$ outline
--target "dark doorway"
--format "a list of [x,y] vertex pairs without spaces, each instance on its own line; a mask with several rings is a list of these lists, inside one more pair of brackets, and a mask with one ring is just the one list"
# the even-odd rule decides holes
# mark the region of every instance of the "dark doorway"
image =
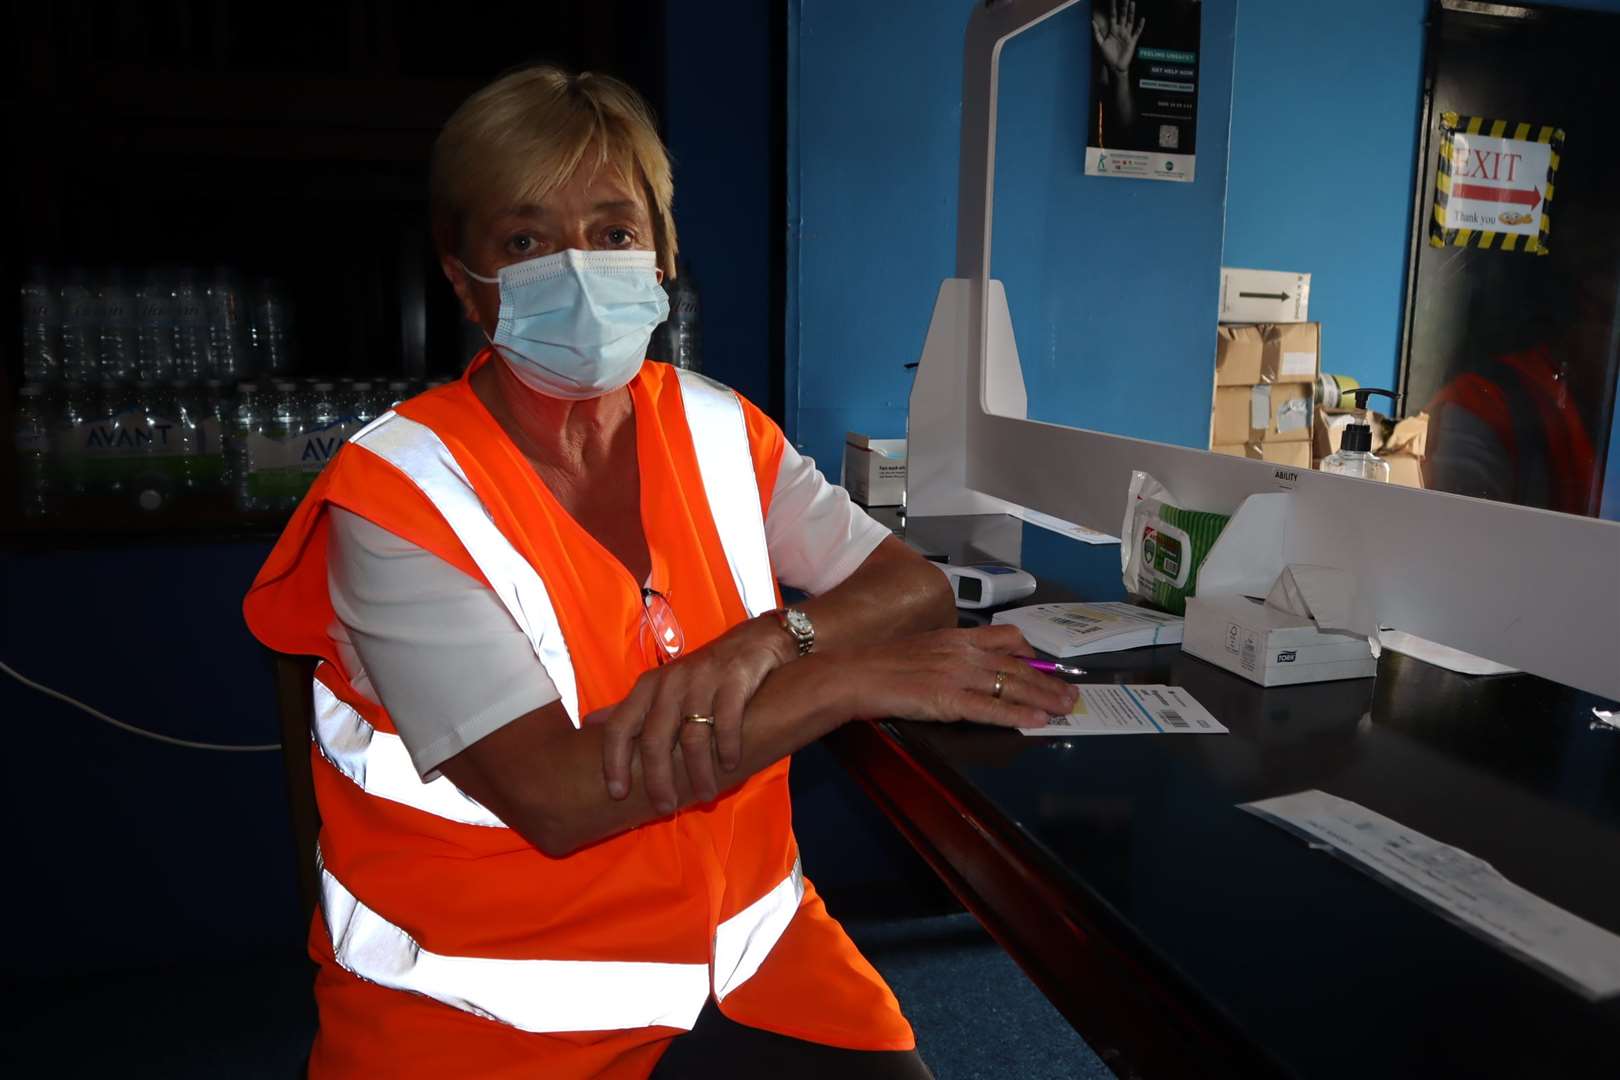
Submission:
[[[1406,413],[1431,412],[1426,483],[1430,488],[1589,515],[1598,514],[1615,393],[1620,282],[1620,144],[1612,136],[1612,103],[1620,92],[1620,17],[1598,13],[1441,0],[1432,9],[1428,39],[1425,113],[1403,352],[1402,389]],[[1546,254],[1536,253],[1527,238],[1491,228],[1453,231],[1434,241],[1448,199],[1435,191],[1447,114],[1483,119],[1479,132],[1538,133],[1545,127],[1565,133],[1549,202],[1545,177],[1516,177],[1518,192],[1504,173],[1484,175],[1463,191],[1495,202],[1475,202],[1487,224],[1505,207],[1508,224],[1547,216]]]

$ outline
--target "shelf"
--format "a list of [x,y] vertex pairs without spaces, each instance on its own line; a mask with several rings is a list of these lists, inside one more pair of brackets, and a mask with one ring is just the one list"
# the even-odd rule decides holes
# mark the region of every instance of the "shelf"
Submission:
[[226,494],[178,496],[158,511],[144,512],[124,498],[105,496],[79,496],[58,510],[38,518],[23,517],[10,506],[0,524],[0,547],[12,552],[54,551],[63,549],[174,543],[271,542],[278,536],[290,516],[289,512],[243,512],[236,509]]

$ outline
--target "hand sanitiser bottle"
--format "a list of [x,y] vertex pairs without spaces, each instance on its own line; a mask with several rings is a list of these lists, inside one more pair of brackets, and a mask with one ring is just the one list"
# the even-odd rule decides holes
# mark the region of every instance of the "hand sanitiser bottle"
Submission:
[[1371,428],[1366,415],[1368,397],[1374,394],[1388,396],[1393,402],[1397,396],[1390,391],[1374,388],[1358,388],[1352,392],[1356,408],[1362,411],[1361,422],[1349,424],[1344,430],[1339,450],[1321,461],[1320,471],[1387,483],[1390,475],[1390,465],[1371,451]]

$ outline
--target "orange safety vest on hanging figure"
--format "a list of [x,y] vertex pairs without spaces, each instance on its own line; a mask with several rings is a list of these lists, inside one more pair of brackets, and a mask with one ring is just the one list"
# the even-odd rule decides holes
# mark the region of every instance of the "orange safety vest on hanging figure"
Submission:
[[[327,631],[334,620],[327,584],[328,505],[339,505],[451,563],[492,588],[533,645],[572,722],[623,699],[644,669],[641,585],[565,512],[463,379],[402,404],[355,434],[317,480],[255,581],[243,608],[254,635],[277,652],[317,655],[311,756],[322,827],[319,842],[321,903],[310,933],[321,1019],[310,1076],[646,1077],[672,1036],[689,1029],[711,995],[730,1019],[790,1036],[854,1049],[905,1050],[915,1045],[893,995],[831,917],[798,867],[784,759],[721,797],[557,858],[547,857],[442,776],[423,783],[385,710],[353,689]],[[698,375],[649,362],[632,382],[643,518],[656,586],[668,597],[692,651],[778,603],[762,523],[783,446],[779,430],[733,392]]]

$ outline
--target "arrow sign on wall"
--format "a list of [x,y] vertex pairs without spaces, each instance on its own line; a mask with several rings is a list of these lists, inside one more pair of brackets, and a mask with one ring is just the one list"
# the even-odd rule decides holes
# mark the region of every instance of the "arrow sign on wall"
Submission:
[[1452,185],[1453,197],[1485,202],[1493,202],[1523,205],[1533,209],[1541,202],[1541,196],[1538,189],[1522,190],[1459,182]]

